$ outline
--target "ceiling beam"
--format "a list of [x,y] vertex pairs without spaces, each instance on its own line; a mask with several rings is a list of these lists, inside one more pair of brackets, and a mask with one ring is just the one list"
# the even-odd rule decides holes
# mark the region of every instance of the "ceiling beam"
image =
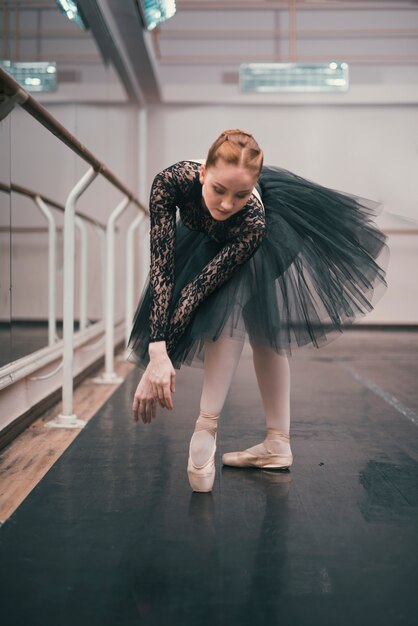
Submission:
[[289,59],[289,55],[261,55],[251,54],[249,57],[244,54],[238,55],[178,55],[162,56],[159,60],[159,64],[170,65],[226,65],[232,65],[247,62],[245,63],[258,62],[262,63],[281,62],[287,63],[289,62],[310,63],[335,61],[339,59],[352,64],[369,63],[382,63],[405,64],[407,63],[418,64],[418,55],[339,55],[335,56],[331,54],[325,55],[299,55],[295,58]]
[[[320,0],[297,0],[297,11],[310,10],[328,10],[326,11],[338,10],[418,10],[418,0],[400,1],[387,0],[363,1],[338,1],[332,0],[328,1]],[[178,12],[183,11],[234,10],[238,11],[247,10],[254,10],[259,12],[269,10],[283,10],[288,11],[290,8],[289,0],[259,2],[252,0],[211,0],[207,1],[189,0],[177,0],[176,4]]]
[[59,62],[60,65],[65,64],[74,65],[72,64],[95,65],[103,66],[103,60],[99,54],[89,53],[84,54],[70,53],[59,53],[51,52],[53,53],[31,54],[24,54],[24,62]]
[[[344,0],[297,0],[297,10],[313,10],[317,9],[330,10],[392,10],[418,10],[418,0],[377,0],[373,1],[365,0],[348,1]],[[255,10],[259,11],[270,10],[289,10],[289,0],[257,2],[257,0],[209,0],[205,1],[189,0],[176,0],[177,11],[190,10]],[[39,1],[30,2],[11,0],[3,0],[0,6],[0,13],[4,10],[13,11],[18,4],[19,11],[33,11],[37,10],[48,11],[57,11],[56,3],[52,1],[43,2]]]
[[[158,35],[160,40],[179,39],[183,40],[188,39],[264,39],[271,38],[286,39],[290,36],[288,30],[253,30],[223,30],[219,29],[213,30],[178,30],[166,29],[160,28]],[[353,29],[334,29],[330,30],[298,30],[298,39],[321,39],[328,38],[333,39],[343,37],[349,39],[371,38],[384,38],[391,36],[398,38],[414,38],[418,36],[418,29],[367,29],[363,30]]]
[[[89,32],[78,29],[64,30],[66,29],[47,29],[38,31],[33,29],[19,29],[19,39],[47,39],[86,40],[90,40],[90,36]],[[13,34],[15,30],[12,28],[8,31]]]

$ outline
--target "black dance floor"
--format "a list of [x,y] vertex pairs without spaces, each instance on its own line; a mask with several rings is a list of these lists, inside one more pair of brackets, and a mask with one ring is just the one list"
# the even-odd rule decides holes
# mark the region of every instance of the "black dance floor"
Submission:
[[406,333],[367,333],[353,330],[320,351],[307,351],[292,358],[292,418],[291,435],[294,463],[289,472],[220,468],[220,453],[253,445],[263,438],[263,418],[249,350],[244,353],[225,408],[218,439],[217,473],[213,494],[191,494],[186,472],[189,439],[197,417],[202,371],[185,367],[178,373],[174,412],[161,411],[152,426],[132,423],[130,415],[131,400],[138,381],[138,372],[134,372],[81,433],[11,518],[0,529],[0,618],[4,626],[119,626],[180,624],[186,626],[252,626],[259,624],[287,626],[418,626],[418,334]]

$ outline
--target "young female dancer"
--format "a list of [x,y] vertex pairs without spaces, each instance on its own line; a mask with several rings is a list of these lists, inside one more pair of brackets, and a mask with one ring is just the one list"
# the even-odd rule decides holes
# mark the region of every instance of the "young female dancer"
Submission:
[[[223,454],[222,463],[240,467],[289,468],[293,460],[289,439],[290,417],[290,374],[288,358],[292,346],[311,344],[318,347],[328,341],[347,324],[369,311],[386,286],[384,267],[388,258],[386,238],[373,222],[378,203],[322,186],[281,168],[263,166],[263,152],[251,134],[238,129],[223,132],[210,148],[206,161],[181,161],[163,170],[154,179],[150,195],[151,241],[151,262],[150,277],[138,306],[129,343],[129,359],[145,369],[136,391],[132,405],[134,419],[149,423],[156,417],[157,405],[172,410],[176,372],[183,363],[191,365],[204,361],[204,376],[199,415],[189,447],[188,474],[193,491],[211,491],[214,483],[217,425],[247,334],[253,351],[253,361],[266,418],[266,436],[263,442],[243,451]],[[181,219],[176,223],[177,206]]]

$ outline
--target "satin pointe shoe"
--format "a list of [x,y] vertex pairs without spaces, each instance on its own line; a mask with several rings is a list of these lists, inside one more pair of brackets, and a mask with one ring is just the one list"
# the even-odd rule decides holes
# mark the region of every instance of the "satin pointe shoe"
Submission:
[[[288,454],[280,454],[273,450],[269,443],[275,440],[281,440],[289,443],[290,439],[289,435],[276,429],[269,428],[267,431],[267,436],[262,445],[265,451],[255,451],[251,449],[247,449],[243,451],[225,453],[222,458],[222,464],[235,467],[250,467],[270,469],[287,469],[292,465],[293,459],[292,453]],[[254,446],[255,449],[260,446]]]
[[[190,441],[187,471],[190,485],[193,491],[198,492],[208,492],[212,491],[215,477],[215,459],[217,432],[216,423],[213,426],[213,419],[208,424],[209,418],[199,418],[196,424],[195,431]],[[192,452],[193,437],[195,433],[202,430],[207,430],[213,437],[213,448],[207,461],[202,466],[193,461]]]

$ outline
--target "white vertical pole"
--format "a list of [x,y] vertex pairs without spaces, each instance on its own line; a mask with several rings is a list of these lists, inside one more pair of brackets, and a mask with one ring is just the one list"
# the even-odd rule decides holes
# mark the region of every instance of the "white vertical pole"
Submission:
[[112,212],[108,220],[107,226],[106,237],[107,248],[106,253],[106,318],[105,322],[106,334],[105,365],[105,370],[102,377],[93,378],[94,382],[101,384],[118,384],[124,380],[117,376],[114,370],[114,303],[115,281],[115,223],[118,218],[130,203],[130,198],[127,195]]
[[[139,241],[138,248],[140,252],[138,285],[137,285],[139,294],[143,291],[146,281],[148,275],[150,270],[150,260],[149,255],[150,251],[149,240],[149,218],[147,220],[141,223],[139,230]],[[144,226],[146,226],[145,234],[144,231]]]
[[148,205],[147,180],[147,159],[148,137],[148,123],[147,108],[142,108],[139,112],[139,132],[138,143],[139,155],[138,153],[139,161],[139,181],[138,197],[143,204]]
[[74,273],[75,207],[77,200],[98,174],[94,169],[90,168],[73,188],[67,198],[64,219],[64,260],[63,311],[63,404],[62,414],[57,417],[57,422],[68,427],[80,427],[85,425],[84,420],[78,420],[73,413],[73,346],[74,324]]
[[88,292],[87,272],[88,268],[88,245],[87,228],[85,222],[80,217],[76,216],[75,219],[75,224],[79,231],[80,235],[80,282],[79,289],[80,293],[79,304],[80,309],[79,318],[79,330],[82,331],[87,327],[87,314]]
[[135,237],[138,228],[145,216],[144,213],[140,213],[133,221],[130,225],[127,232],[126,253],[126,269],[125,276],[126,280],[125,297],[125,345],[127,346],[132,326],[132,321],[134,313],[134,266],[135,260],[134,247]]
[[101,275],[101,300],[102,302],[101,319],[105,319],[106,303],[106,277],[105,273],[106,261],[106,233],[104,229],[98,226],[94,227],[99,238],[100,254],[100,267],[102,268]]
[[[142,108],[139,112],[139,185],[138,197],[145,206],[148,206],[149,198],[149,192],[147,184],[148,143],[148,114],[146,108]],[[149,239],[142,236],[143,229],[141,225],[140,232],[139,259],[139,276],[137,294],[139,295],[143,288],[149,269],[150,262],[149,253]]]
[[39,195],[36,195],[34,199],[36,204],[48,221],[48,345],[50,346],[54,344],[56,340],[56,224],[52,212]]
[[[136,217],[129,227],[127,234],[126,259],[126,276],[125,327],[125,342],[127,346],[132,326],[132,321],[134,313],[134,294],[139,292],[140,289],[135,290],[134,284],[135,276],[135,263],[134,238],[138,231],[138,229],[144,218],[143,214]],[[146,107],[139,110],[138,127],[138,152],[139,174],[138,197],[146,206],[148,203],[147,194],[147,141],[148,119]],[[140,268],[142,267],[143,255],[140,248]]]

